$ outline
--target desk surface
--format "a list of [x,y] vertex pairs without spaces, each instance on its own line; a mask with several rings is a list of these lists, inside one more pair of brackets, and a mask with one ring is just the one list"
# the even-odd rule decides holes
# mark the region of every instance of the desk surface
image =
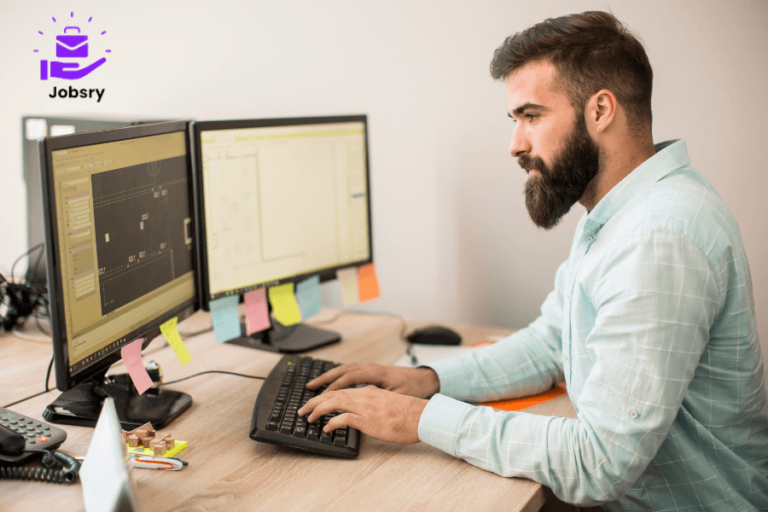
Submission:
[[[262,381],[221,374],[207,374],[170,386],[193,395],[193,407],[165,429],[190,443],[181,457],[191,465],[179,472],[133,470],[140,502],[146,511],[217,510],[442,510],[446,509],[538,511],[545,500],[544,488],[535,482],[513,478],[501,478],[422,443],[403,447],[362,436],[360,456],[354,460],[342,460],[307,454],[250,440],[248,434],[252,409]],[[399,339],[401,324],[392,317],[348,314],[321,326],[342,333],[342,342],[310,352],[313,357],[348,363],[378,362],[392,365],[405,351],[405,343]],[[185,340],[193,359],[183,368],[161,337],[149,346],[144,360],[154,359],[162,366],[166,382],[213,368],[265,377],[281,356],[236,346],[215,344],[212,331]],[[15,339],[7,335],[0,338],[3,357],[0,366],[0,404],[7,404],[43,390],[44,375],[50,360],[50,346],[37,342]],[[84,510],[81,484],[68,486],[31,482],[0,481],[0,511],[44,510],[55,501],[57,510]],[[93,429],[67,426],[68,438],[60,450],[74,456],[85,456]],[[43,408],[59,394],[55,390],[12,406],[13,410],[41,420]],[[566,395],[526,410],[535,413],[575,417],[575,413]],[[469,345],[493,335],[508,334],[508,330],[461,325],[453,325]],[[208,324],[208,314],[197,314],[181,327],[194,332],[194,324]],[[338,312],[327,309],[308,323],[317,323],[333,318]],[[409,330],[427,323],[408,321]],[[111,372],[121,373],[118,364]]]

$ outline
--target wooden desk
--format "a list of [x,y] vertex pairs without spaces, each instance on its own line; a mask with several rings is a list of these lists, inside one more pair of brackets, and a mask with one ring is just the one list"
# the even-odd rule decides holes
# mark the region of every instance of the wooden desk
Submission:
[[[207,374],[170,386],[193,395],[193,407],[165,429],[190,443],[181,457],[191,465],[179,472],[136,470],[132,472],[143,508],[148,511],[238,510],[491,510],[538,511],[546,499],[543,486],[525,479],[503,478],[475,467],[424,444],[401,446],[362,437],[360,456],[354,460],[341,460],[297,452],[289,449],[255,442],[248,438],[252,409],[262,381],[221,374]],[[405,352],[405,343],[399,339],[401,324],[391,317],[349,314],[322,326],[342,333],[342,342],[311,352],[312,357],[350,363],[378,362],[390,365]],[[154,359],[162,366],[166,382],[213,368],[265,377],[281,356],[236,346],[215,344],[212,331],[185,340],[193,359],[183,368],[171,350],[155,340],[145,360]],[[0,511],[45,510],[55,503],[57,511],[84,510],[81,484],[69,486],[32,482],[0,481]],[[10,350],[10,357],[22,359],[26,370],[15,372],[6,359],[8,336],[0,338],[4,361],[0,375],[3,403],[19,394],[42,391],[43,375],[50,359],[50,349],[33,361],[32,352]],[[69,437],[60,450],[74,456],[85,456],[93,429],[65,426]],[[52,391],[13,406],[13,410],[41,420],[43,408],[60,393]],[[508,331],[501,329],[453,325],[468,345]],[[576,417],[566,395],[528,410],[531,412]],[[325,310],[309,323],[319,323],[336,315],[335,310]],[[408,322],[409,330],[428,322]],[[15,383],[20,378],[23,390],[17,390]],[[27,382],[27,370],[36,375]],[[118,364],[112,372],[121,372]]]

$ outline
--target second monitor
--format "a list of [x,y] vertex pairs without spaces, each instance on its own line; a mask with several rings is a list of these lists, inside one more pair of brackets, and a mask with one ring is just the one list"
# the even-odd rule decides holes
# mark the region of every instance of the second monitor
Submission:
[[[329,117],[197,122],[191,124],[197,192],[201,302],[206,310],[212,300],[230,295],[246,293],[257,288],[299,281],[318,274],[322,282],[335,278],[337,270],[372,262],[372,246],[366,115]],[[274,321],[273,328],[258,339],[241,339],[237,343],[256,346],[264,342],[284,352],[299,352],[339,340],[338,334],[302,325],[288,330]]]

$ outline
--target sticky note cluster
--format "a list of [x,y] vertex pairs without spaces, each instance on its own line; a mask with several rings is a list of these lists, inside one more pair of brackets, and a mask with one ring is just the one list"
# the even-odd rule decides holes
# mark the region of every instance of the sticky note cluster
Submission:
[[[141,350],[144,339],[140,338],[122,347],[121,348],[121,358],[138,393],[141,395],[152,386],[152,381],[145,367],[141,358]],[[161,332],[166,339],[183,366],[187,364],[191,359],[191,355],[187,349],[178,331],[178,317],[174,317],[160,326]]]
[[[269,304],[274,311],[276,320],[284,326],[293,325],[312,317],[320,312],[323,303],[319,276],[313,276],[295,284],[289,283],[267,288],[260,288],[244,294],[246,336],[270,328]],[[379,297],[378,281],[373,263],[359,267],[352,267],[338,271],[337,276],[340,283],[344,306],[354,304]],[[239,317],[239,295],[232,295],[210,301],[210,305],[216,342],[222,343],[241,336]]]

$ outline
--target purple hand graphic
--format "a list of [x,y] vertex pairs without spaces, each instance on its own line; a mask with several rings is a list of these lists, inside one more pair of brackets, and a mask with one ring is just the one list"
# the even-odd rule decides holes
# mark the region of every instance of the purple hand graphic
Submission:
[[[79,79],[87,75],[106,62],[106,58],[101,58],[87,67],[79,68],[79,63],[75,63],[54,61],[50,61],[50,76],[54,78],[59,78],[69,80],[74,80]],[[48,80],[48,60],[41,60],[41,80]]]

